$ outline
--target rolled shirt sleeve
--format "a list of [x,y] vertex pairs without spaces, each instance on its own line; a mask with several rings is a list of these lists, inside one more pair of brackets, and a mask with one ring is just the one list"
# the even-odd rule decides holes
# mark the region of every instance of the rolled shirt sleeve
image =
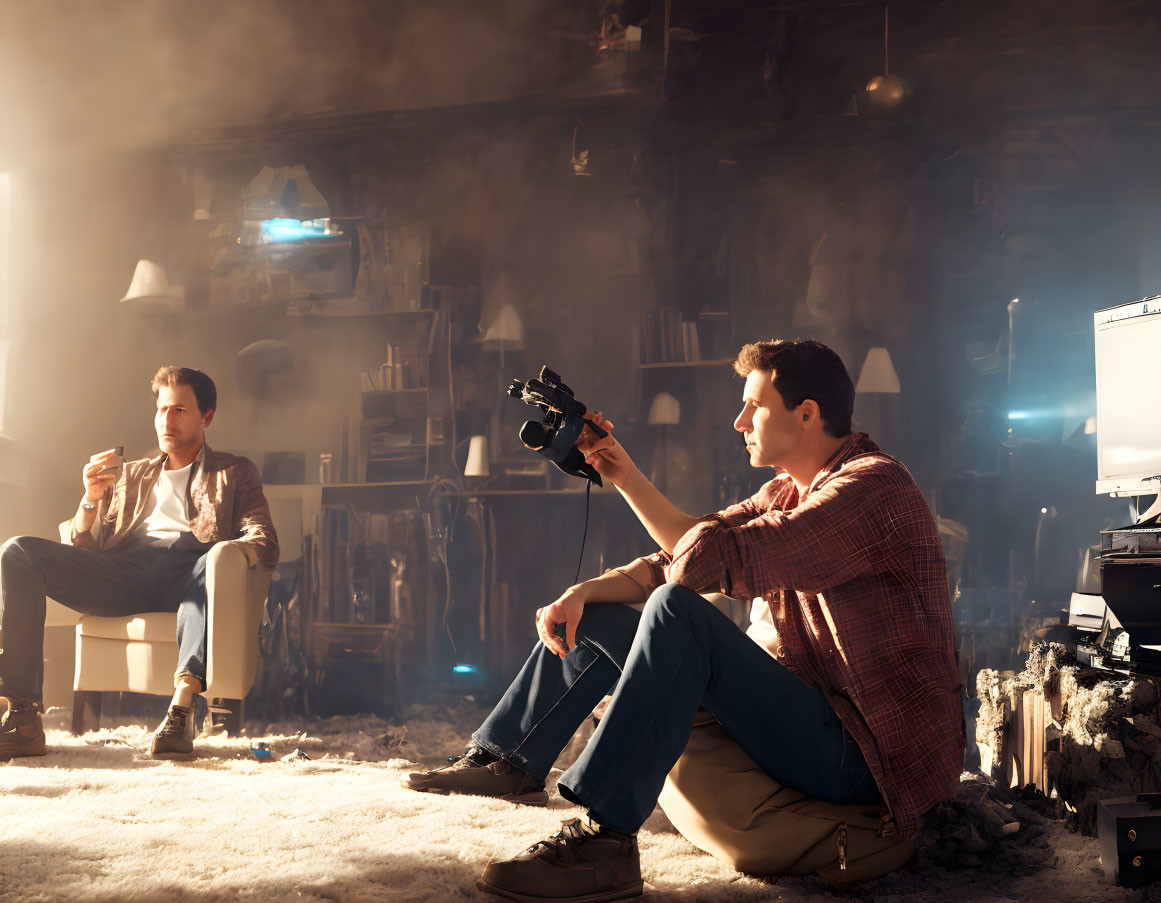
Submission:
[[883,480],[854,473],[832,479],[788,512],[773,506],[759,511],[757,496],[718,514],[703,519],[680,538],[666,567],[666,579],[698,591],[715,590],[732,597],[744,599],[767,595],[780,588],[817,593],[875,569],[885,532],[877,497],[885,487]]

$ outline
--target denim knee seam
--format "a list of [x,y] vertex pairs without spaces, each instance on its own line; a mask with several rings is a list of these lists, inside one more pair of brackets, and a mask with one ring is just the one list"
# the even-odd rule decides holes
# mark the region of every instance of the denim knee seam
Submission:
[[[510,754],[501,757],[515,764],[528,765],[527,759],[520,751],[532,736],[543,721],[548,718],[560,703],[568,694],[568,688],[561,696],[554,700],[552,704],[537,722],[527,731],[517,747]],[[591,660],[578,674],[574,683],[578,682],[593,667],[600,661],[599,655]],[[548,769],[551,771],[551,762]],[[548,775],[538,776],[544,778]]]

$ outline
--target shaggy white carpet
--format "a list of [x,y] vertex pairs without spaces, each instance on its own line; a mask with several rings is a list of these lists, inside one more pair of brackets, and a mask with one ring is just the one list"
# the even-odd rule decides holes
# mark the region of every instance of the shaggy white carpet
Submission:
[[[513,855],[579,812],[555,796],[549,810],[524,808],[484,799],[422,795],[403,790],[398,782],[414,760],[436,763],[462,749],[467,730],[481,719],[480,710],[463,708],[451,713],[417,709],[403,726],[368,718],[333,719],[304,725],[251,725],[273,749],[274,761],[259,763],[248,753],[252,739],[220,737],[199,741],[200,757],[192,762],[157,762],[146,757],[149,725],[124,724],[75,738],[67,735],[64,711],[48,714],[50,755],[0,764],[0,901],[177,901],[256,900],[399,901],[492,900],[477,891],[474,880],[488,861]],[[1060,903],[1157,899],[1148,892],[1131,892],[1107,886],[1100,872],[1096,842],[1058,827],[1051,829],[1056,860],[1033,874],[1002,876],[978,872],[908,869],[842,894],[813,879],[784,879],[774,884],[739,875],[689,845],[657,811],[640,834],[647,899],[725,901],[873,900],[888,903],[1027,900]],[[310,760],[279,761],[297,747],[310,755]]]

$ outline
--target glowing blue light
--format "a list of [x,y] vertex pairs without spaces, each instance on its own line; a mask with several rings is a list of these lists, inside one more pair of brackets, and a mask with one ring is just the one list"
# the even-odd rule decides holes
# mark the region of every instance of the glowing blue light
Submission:
[[453,667],[453,672],[460,674],[474,674],[478,673],[477,667],[469,664],[458,664]]
[[261,234],[263,243],[271,243],[297,241],[313,238],[319,238],[336,233],[328,232],[328,221],[324,219],[317,220],[301,221],[289,218],[278,218],[261,221]]
[[1024,409],[1012,410],[1007,413],[1007,419],[1011,421],[1022,421],[1029,420],[1077,417],[1087,417],[1092,415],[1092,410],[1088,405],[1067,403],[1060,405],[1035,409]]

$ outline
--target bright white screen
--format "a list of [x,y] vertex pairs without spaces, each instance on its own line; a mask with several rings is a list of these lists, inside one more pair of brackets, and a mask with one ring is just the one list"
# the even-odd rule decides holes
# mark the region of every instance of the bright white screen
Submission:
[[1157,391],[1161,360],[1161,312],[1095,325],[1095,346],[1097,405],[1098,479],[1144,479],[1161,474],[1161,392]]

